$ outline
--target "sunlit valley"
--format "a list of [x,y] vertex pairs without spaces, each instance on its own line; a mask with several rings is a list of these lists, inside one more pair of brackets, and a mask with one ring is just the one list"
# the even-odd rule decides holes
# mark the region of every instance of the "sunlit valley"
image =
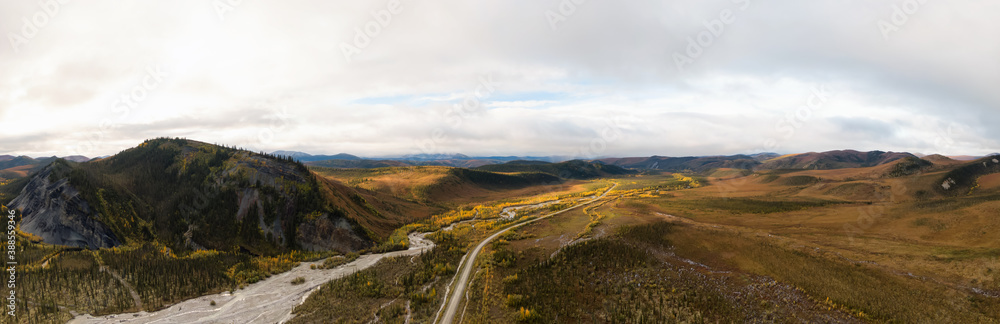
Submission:
[[5,224],[2,323],[401,323],[1000,323],[1000,90],[999,1],[892,0],[838,1],[673,0],[593,1],[578,0],[182,1],[0,1],[0,122],[0,208]]

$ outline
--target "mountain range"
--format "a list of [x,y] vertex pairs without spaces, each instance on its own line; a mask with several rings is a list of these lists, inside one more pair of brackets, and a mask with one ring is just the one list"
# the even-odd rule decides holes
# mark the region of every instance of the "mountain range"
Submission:
[[[411,156],[397,159],[365,159],[350,154],[318,155],[289,151],[261,153],[178,138],[156,138],[107,158],[93,159],[78,156],[36,159],[24,156],[0,156],[0,177],[0,199],[24,213],[21,230],[40,236],[49,243],[92,248],[156,241],[175,249],[240,250],[255,254],[273,254],[291,250],[327,250],[354,251],[370,248],[386,240],[395,228],[443,210],[442,202],[463,192],[485,192],[509,190],[576,179],[590,179],[623,175],[649,170],[676,172],[707,172],[720,169],[736,169],[745,172],[788,169],[823,170],[884,166],[885,177],[903,176],[936,165],[953,165],[966,163],[935,154],[921,158],[909,153],[846,150],[782,155],[767,153],[747,155],[688,157],[651,156],[553,162],[505,157],[473,157],[452,154]],[[369,189],[319,175],[316,170],[395,168],[442,165],[413,174],[416,194],[400,195],[396,183],[367,176],[352,180],[372,183]],[[966,166],[949,172],[952,188],[971,188],[976,175],[997,171],[988,160],[984,167]],[[439,180],[422,183],[421,175]]]

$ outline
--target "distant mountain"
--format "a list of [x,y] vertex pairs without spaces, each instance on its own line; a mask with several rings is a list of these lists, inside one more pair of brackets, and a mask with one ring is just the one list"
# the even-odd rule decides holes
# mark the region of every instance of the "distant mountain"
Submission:
[[921,157],[921,159],[931,162],[935,164],[950,164],[962,162],[939,154],[938,154],[934,154],[928,155]]
[[229,251],[236,249],[266,255],[294,249],[354,251],[373,246],[374,242],[384,239],[394,228],[431,213],[412,203],[356,189],[316,176],[303,165],[288,158],[228,148],[190,140],[161,138],[146,141],[137,146],[105,159],[82,163],[58,159],[29,179],[9,205],[23,211],[21,230],[38,235],[49,243],[94,248],[155,241],[179,250],[205,248]]
[[916,157],[911,154],[875,151],[869,152],[861,152],[850,150],[817,153],[813,152],[800,154],[792,154],[781,156],[775,153],[760,153],[747,155],[670,157],[660,156],[616,158],[604,158],[596,161],[631,169],[641,169],[660,170],[674,172],[688,171],[701,172],[722,168],[753,170],[788,169],[831,169],[865,167],[879,165],[906,157]]
[[412,164],[400,161],[386,160],[349,159],[328,159],[330,160],[315,161],[304,163],[308,166],[335,168],[350,168],[354,169],[359,168],[364,169],[388,167],[397,167],[412,166]]
[[415,165],[430,165],[428,163],[435,165],[442,165],[459,166],[449,164],[459,164],[464,163],[458,161],[482,161],[486,164],[494,164],[503,163],[516,160],[525,160],[552,161],[553,157],[517,156],[470,156],[463,154],[439,153],[435,154],[417,154],[392,157],[384,157],[380,159],[387,160],[406,161]]
[[778,169],[813,169],[820,170],[850,168],[868,167],[880,165],[897,160],[905,158],[911,158],[918,159],[915,155],[908,153],[885,152],[881,151],[860,152],[853,150],[840,150],[817,153],[813,152],[798,154],[792,154],[771,159],[764,161],[757,169],[769,170]]
[[337,159],[338,160],[360,160],[361,158],[350,154],[342,153],[334,155],[312,155],[307,153],[294,151],[276,151],[271,154],[284,157],[291,157],[296,160],[303,162],[307,162],[327,160]]
[[763,161],[779,157],[782,156],[779,154],[770,152],[766,152],[764,153],[760,153],[752,154],[748,155],[754,159],[754,160],[759,161]]
[[[0,170],[14,168],[24,166],[31,166],[39,169],[59,158],[55,157],[56,156],[48,157],[34,158],[26,156],[15,156],[5,155],[0,157]],[[76,162],[85,162],[91,159],[87,157],[78,155],[63,157],[64,159]]]
[[62,157],[62,158],[69,161],[78,162],[86,162],[91,160],[92,159],[84,156],[77,155],[73,155],[71,156]]
[[[42,161],[26,156],[17,156],[0,162],[0,170],[5,169],[27,165],[33,165],[41,163]],[[55,159],[45,161],[50,162]]]
[[307,157],[311,156],[311,154],[295,151],[290,151],[278,150],[280,151],[275,151],[271,153],[278,156],[286,156],[294,158]]
[[[462,154],[421,154],[398,157],[388,157],[377,159],[367,159],[345,154],[340,154],[333,156],[309,156],[305,158],[294,157],[310,166],[341,168],[369,168],[411,166],[444,166],[464,168],[474,168],[486,165],[499,164],[517,160],[527,160],[544,161],[550,159],[543,157],[492,156],[488,157],[473,157]],[[275,154],[282,153],[288,154],[294,152],[282,151],[276,151]]]
[[751,169],[760,164],[755,156],[745,155],[735,155],[731,156],[686,157],[665,157],[661,156],[643,157],[621,158],[608,158],[597,160],[604,163],[632,169],[647,169],[669,171],[673,172],[688,171],[700,172],[718,168]]
[[36,172],[56,160],[56,157],[42,158],[37,159],[25,156],[19,156],[0,162],[0,179],[18,179],[26,177],[30,174]]
[[499,164],[507,162],[507,160],[501,160],[485,158],[472,158],[468,159],[435,160],[417,161],[401,161],[412,165],[443,166],[466,168],[473,168],[486,165]]
[[474,169],[495,172],[531,172],[544,173],[566,179],[588,179],[633,173],[634,171],[627,170],[621,167],[597,161],[590,161],[574,160],[556,163],[543,162],[539,161],[530,161],[517,160],[501,164],[484,165]]
[[956,156],[948,156],[948,158],[950,158],[954,160],[965,161],[970,161],[982,158],[982,156],[959,155],[958,155],[954,155]]
[[421,154],[407,155],[397,160],[420,161],[448,160],[463,160],[472,159],[468,156],[463,154],[440,154]]

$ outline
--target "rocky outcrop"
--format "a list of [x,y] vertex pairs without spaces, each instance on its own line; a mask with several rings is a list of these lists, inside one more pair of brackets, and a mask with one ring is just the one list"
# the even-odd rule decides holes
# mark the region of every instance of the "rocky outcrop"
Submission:
[[320,216],[307,218],[298,228],[297,235],[297,240],[303,249],[313,251],[336,250],[345,253],[371,247],[373,245],[371,241],[358,235],[350,223],[346,218],[332,216],[324,213]]
[[52,182],[49,177],[54,168],[50,165],[35,175],[11,203],[11,207],[21,210],[22,218],[20,225],[22,231],[41,236],[46,243],[95,249],[120,245],[121,243],[105,225],[96,219],[96,215],[85,200],[81,197],[80,192],[69,184],[65,178]]

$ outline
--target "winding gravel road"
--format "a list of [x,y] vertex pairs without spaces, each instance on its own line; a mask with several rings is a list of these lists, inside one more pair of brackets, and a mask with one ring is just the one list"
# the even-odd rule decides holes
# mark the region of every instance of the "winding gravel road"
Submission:
[[548,214],[526,222],[512,225],[501,230],[486,238],[464,256],[460,265],[460,273],[456,275],[454,284],[453,285],[454,289],[450,289],[447,293],[447,299],[438,313],[440,315],[435,319],[435,323],[448,324],[453,323],[455,316],[464,296],[469,280],[469,278],[474,268],[476,258],[478,257],[479,253],[489,242],[511,229],[518,226],[529,224],[536,221],[560,214],[592,203],[603,198],[617,186],[616,183],[599,196],[592,199],[584,203],[565,209]]
[[[363,255],[353,262],[333,269],[321,270],[310,269],[310,265],[323,263],[322,261],[303,263],[289,271],[248,286],[231,294],[227,292],[190,299],[159,311],[110,315],[98,317],[82,315],[75,318],[69,323],[266,323],[282,323],[292,318],[291,310],[302,303],[314,291],[328,281],[340,278],[371,266],[386,257],[417,255],[426,250],[433,248],[434,244],[423,237],[428,233],[413,233],[409,235],[410,246],[408,250]],[[297,285],[290,284],[291,280],[298,277],[306,278],[305,284]],[[210,304],[215,300],[216,306]]]

